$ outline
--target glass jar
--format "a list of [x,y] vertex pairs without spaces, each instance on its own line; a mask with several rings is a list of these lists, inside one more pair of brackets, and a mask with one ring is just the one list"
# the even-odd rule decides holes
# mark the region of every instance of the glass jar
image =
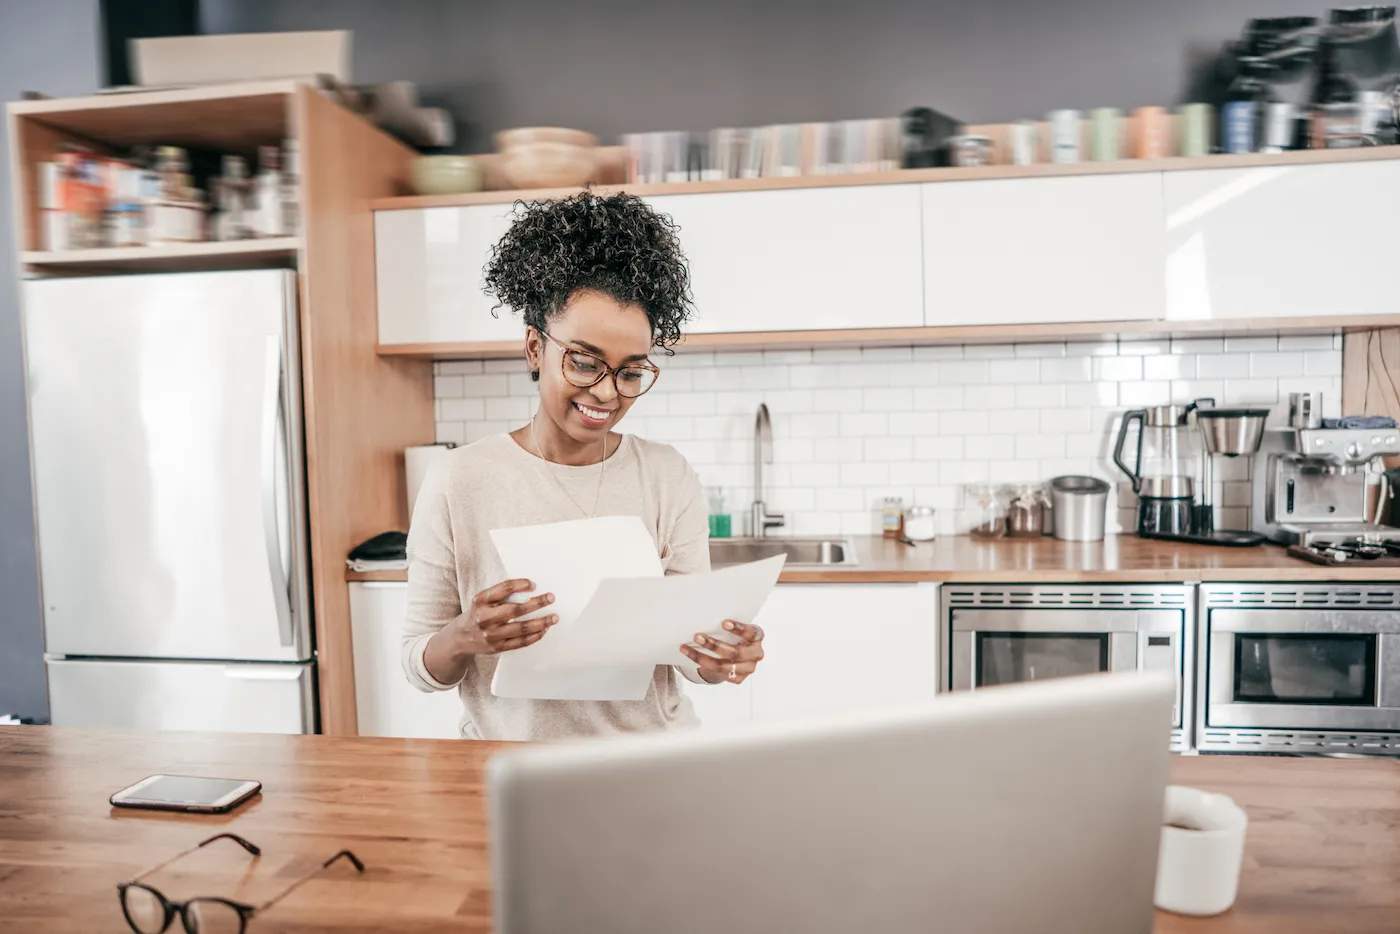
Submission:
[[1004,537],[1006,533],[1006,516],[1005,509],[996,487],[989,484],[976,486],[973,490],[973,497],[976,508],[974,523],[970,531],[972,537],[980,539],[995,539]]
[[1043,497],[1040,488],[1033,486],[1022,486],[1018,490],[1010,506],[1008,513],[1008,536],[1018,538],[1042,537],[1044,528]]
[[902,497],[885,497],[883,501],[882,516],[882,531],[885,538],[899,538],[903,536],[904,530],[904,513]]

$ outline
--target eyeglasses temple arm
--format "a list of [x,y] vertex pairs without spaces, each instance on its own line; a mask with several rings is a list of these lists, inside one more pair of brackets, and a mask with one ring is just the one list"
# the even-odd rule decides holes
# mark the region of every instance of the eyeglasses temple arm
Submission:
[[218,840],[227,838],[237,843],[248,852],[255,857],[259,856],[261,851],[256,845],[232,833],[221,833],[206,839],[145,870],[132,878],[131,882],[137,882],[172,864],[187,855],[205,846]]
[[256,911],[265,911],[273,905],[282,900],[302,885],[343,857],[348,859],[354,866],[358,872],[362,873],[366,870],[363,862],[352,852],[347,849],[340,851],[325,861],[316,869],[293,882],[279,893],[258,907]]

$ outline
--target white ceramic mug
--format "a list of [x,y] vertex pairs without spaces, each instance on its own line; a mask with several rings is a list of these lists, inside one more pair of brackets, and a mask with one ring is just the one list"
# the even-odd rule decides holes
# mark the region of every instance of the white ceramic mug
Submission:
[[1234,903],[1237,893],[1247,825],[1247,815],[1230,797],[1181,786],[1167,786],[1154,900],[1158,908],[1186,915],[1207,916],[1224,912]]
[[1036,124],[1030,121],[1020,121],[1008,126],[1010,158],[1011,164],[1018,165],[1029,165],[1036,163],[1037,129]]

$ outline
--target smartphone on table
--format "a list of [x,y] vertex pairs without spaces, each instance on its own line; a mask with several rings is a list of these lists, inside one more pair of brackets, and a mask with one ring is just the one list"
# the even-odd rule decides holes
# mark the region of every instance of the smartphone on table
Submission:
[[109,799],[112,806],[200,813],[224,813],[261,792],[261,783],[257,781],[169,775],[152,775],[114,794]]

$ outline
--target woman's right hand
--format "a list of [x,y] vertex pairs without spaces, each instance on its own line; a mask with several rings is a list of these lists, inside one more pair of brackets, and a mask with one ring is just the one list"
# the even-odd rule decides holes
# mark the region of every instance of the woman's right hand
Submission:
[[548,614],[529,620],[519,619],[555,602],[553,593],[540,594],[522,603],[509,602],[509,598],[514,594],[530,592],[535,589],[533,582],[522,579],[512,579],[500,583],[478,593],[473,599],[470,608],[453,623],[462,629],[473,652],[489,654],[505,652],[533,644],[541,639],[547,630],[558,622],[558,614]]

